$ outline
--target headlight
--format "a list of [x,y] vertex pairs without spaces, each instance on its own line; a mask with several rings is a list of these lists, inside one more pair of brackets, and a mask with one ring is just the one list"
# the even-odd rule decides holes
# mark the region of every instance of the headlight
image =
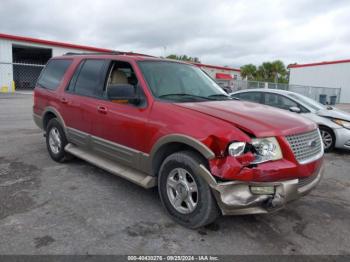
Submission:
[[256,152],[255,156],[256,158],[254,162],[252,163],[260,163],[272,160],[277,160],[282,158],[282,153],[278,142],[275,137],[268,137],[266,138],[258,138],[252,139],[252,144],[254,147]]
[[332,119],[332,121],[341,126],[345,128],[350,129],[350,122],[348,121],[337,119]]
[[244,151],[246,144],[245,142],[234,142],[230,144],[228,148],[229,154],[232,156],[238,156],[244,153]]
[[248,151],[251,151],[253,146],[255,150],[254,150],[255,160],[251,164],[256,164],[272,160],[282,159],[282,153],[278,142],[275,137],[268,137],[266,138],[258,138],[252,139],[251,145],[244,142],[234,142],[229,145],[228,150],[229,155],[237,157],[243,154],[247,151],[246,148],[248,148]]

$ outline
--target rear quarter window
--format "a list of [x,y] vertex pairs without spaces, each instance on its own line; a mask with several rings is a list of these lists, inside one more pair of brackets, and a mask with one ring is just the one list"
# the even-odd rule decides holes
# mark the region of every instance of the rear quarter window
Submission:
[[40,86],[49,89],[53,90],[57,89],[65,73],[71,64],[73,60],[63,59],[52,59],[54,60],[50,60],[43,70],[37,83]]

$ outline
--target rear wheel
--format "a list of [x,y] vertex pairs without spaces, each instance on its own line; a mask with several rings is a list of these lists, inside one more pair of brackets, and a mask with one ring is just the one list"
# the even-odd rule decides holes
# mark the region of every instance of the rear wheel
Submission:
[[64,149],[68,142],[67,141],[64,131],[62,127],[56,118],[52,118],[49,122],[46,129],[46,142],[48,151],[50,156],[54,161],[59,162],[63,162],[72,158],[72,156],[66,152],[65,153]]
[[185,227],[196,228],[206,225],[214,221],[219,216],[219,211],[215,200],[209,186],[203,178],[196,173],[200,164],[203,164],[203,160],[196,153],[189,151],[182,151],[171,155],[165,159],[160,169],[158,181],[158,188],[161,200],[169,215],[177,222]]
[[322,139],[324,146],[324,150],[325,152],[329,152],[333,150],[335,145],[335,136],[333,132],[330,128],[322,126],[320,127],[320,131]]

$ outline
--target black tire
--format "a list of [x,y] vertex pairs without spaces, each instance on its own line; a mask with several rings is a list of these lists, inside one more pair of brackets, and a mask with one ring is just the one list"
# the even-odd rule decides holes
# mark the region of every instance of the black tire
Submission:
[[[196,153],[189,151],[181,151],[168,156],[163,162],[159,171],[158,184],[158,188],[161,201],[167,212],[173,220],[182,225],[189,228],[197,228],[212,223],[220,214],[216,201],[212,194],[210,187],[204,179],[196,173],[200,164],[204,164],[205,166],[203,159]],[[183,214],[176,209],[170,201],[167,189],[167,180],[173,170],[178,169],[178,168],[186,170],[195,181],[198,191],[196,199],[196,205],[194,209],[191,213]]]
[[[69,153],[65,152],[64,148],[67,144],[68,142],[65,135],[64,131],[61,125],[57,119],[53,117],[49,122],[46,129],[46,141],[47,149],[51,158],[55,161],[61,163],[72,159],[73,157]],[[61,142],[57,152],[54,152],[50,145],[50,133],[53,129],[58,132],[59,137]]]
[[332,142],[326,144],[324,141],[324,152],[326,153],[330,152],[334,149],[336,140],[334,133],[330,128],[324,126],[320,126],[319,128],[321,133],[322,139],[323,141],[325,135],[332,140],[330,141]]

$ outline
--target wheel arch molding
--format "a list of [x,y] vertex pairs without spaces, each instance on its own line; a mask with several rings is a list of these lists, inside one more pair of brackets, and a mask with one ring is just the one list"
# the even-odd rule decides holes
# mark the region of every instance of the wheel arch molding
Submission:
[[66,126],[63,118],[59,112],[53,107],[50,106],[50,107],[45,108],[45,109],[42,115],[43,116],[42,118],[43,130],[46,131],[46,128],[48,123],[51,118],[54,118],[51,116],[54,116],[58,121],[61,125],[65,133],[66,131]]
[[180,134],[170,134],[172,135],[167,135],[159,139],[154,145],[151,150],[150,155],[150,162],[151,166],[150,167],[152,174],[157,175],[160,167],[165,158],[171,154],[185,149],[190,150],[196,152],[207,161],[211,160],[211,159],[215,158],[215,153],[207,146],[200,141],[192,137],[186,135]]

